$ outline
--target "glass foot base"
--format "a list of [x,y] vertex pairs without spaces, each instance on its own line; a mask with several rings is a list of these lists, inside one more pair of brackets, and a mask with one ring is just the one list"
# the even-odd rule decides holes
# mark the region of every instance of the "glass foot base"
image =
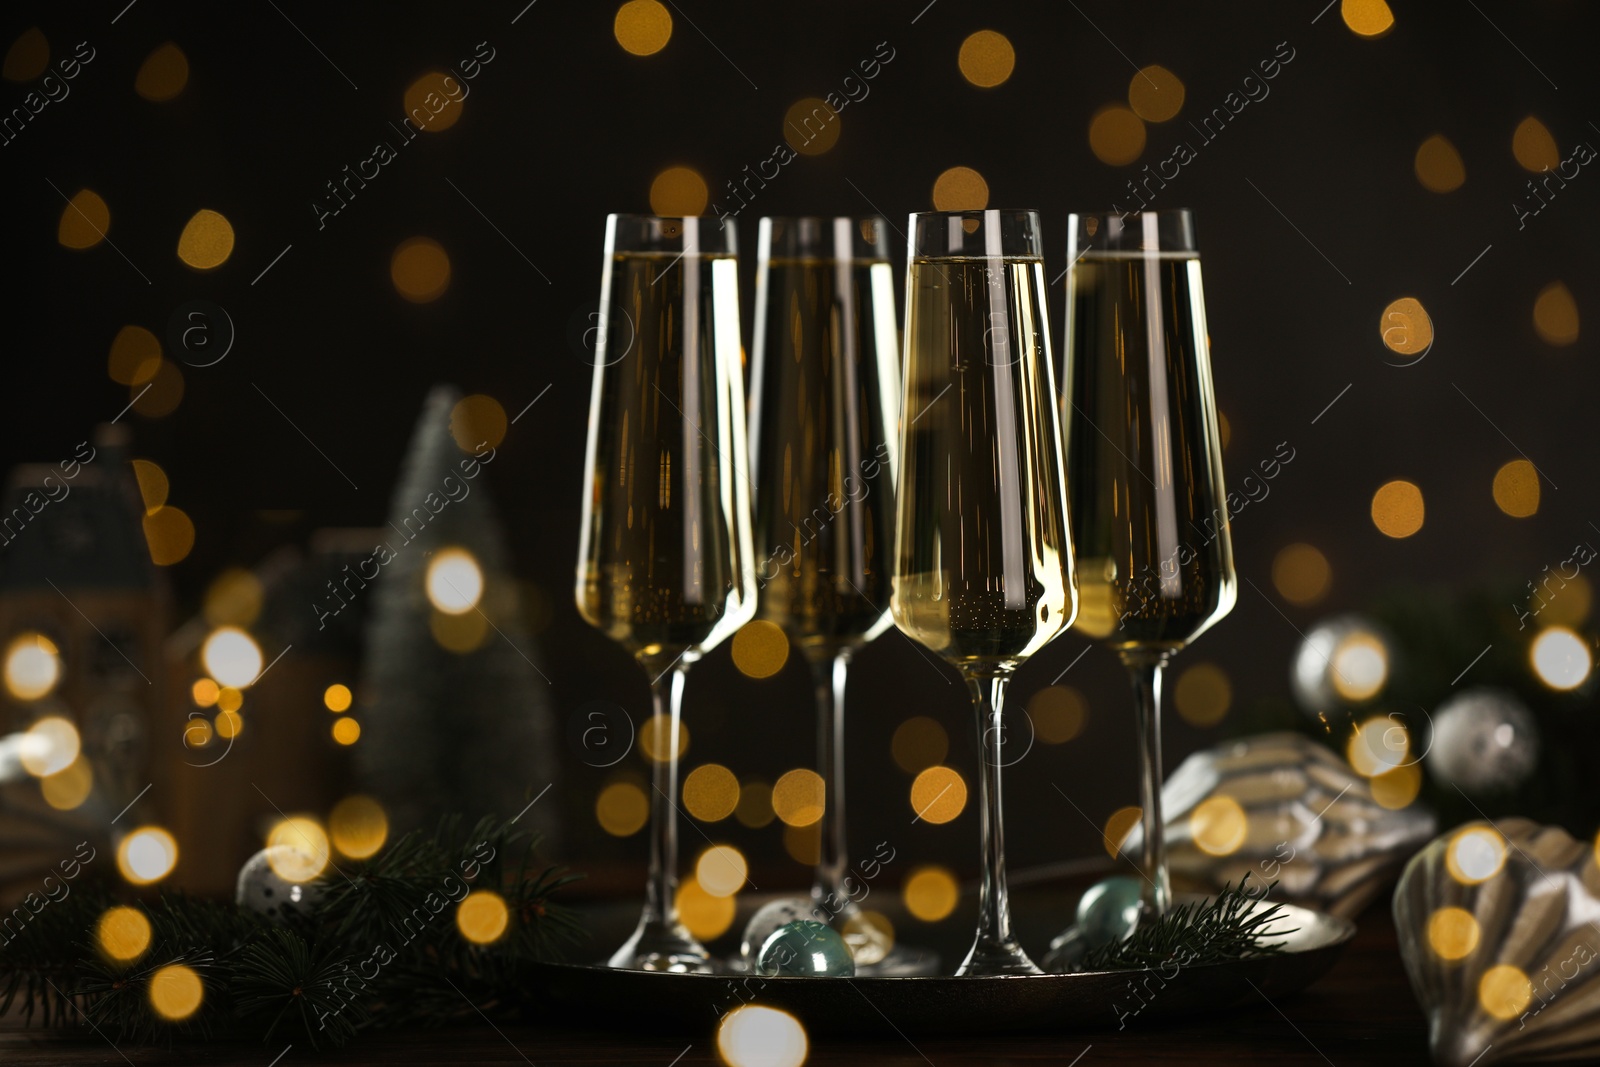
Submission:
[[708,952],[680,923],[667,924],[645,918],[626,943],[609,958],[608,965],[613,968],[684,973],[711,973],[713,968]]
[[1045,974],[1026,954],[1015,940],[997,941],[978,939],[974,944],[965,959],[956,972],[956,976],[1036,975]]

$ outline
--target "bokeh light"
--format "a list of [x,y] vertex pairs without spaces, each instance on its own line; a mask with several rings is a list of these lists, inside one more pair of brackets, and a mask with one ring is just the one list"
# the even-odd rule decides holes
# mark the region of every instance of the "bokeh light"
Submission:
[[209,209],[201,209],[190,218],[181,232],[177,246],[177,255],[186,266],[198,271],[208,271],[218,268],[230,258],[235,244],[235,232],[229,220],[219,212]]
[[1588,618],[1593,602],[1593,587],[1587,578],[1580,574],[1566,581],[1565,585],[1558,589],[1540,612],[1542,618],[1551,624],[1572,627],[1580,625]]
[[488,618],[482,613],[477,611],[454,615],[436,610],[430,613],[430,632],[437,643],[446,650],[459,655],[470,653],[479,648],[487,638],[490,628]]
[[1116,859],[1121,853],[1122,843],[1142,818],[1142,808],[1138,806],[1125,806],[1116,810],[1108,817],[1103,830],[1103,846],[1108,855]]
[[1532,983],[1526,973],[1514,965],[1500,964],[1487,969],[1480,978],[1477,990],[1479,1004],[1484,1011],[1498,1019],[1506,1021],[1518,1018],[1527,1008],[1533,997]]
[[708,893],[695,876],[689,876],[680,887],[677,899],[680,920],[693,936],[702,940],[711,940],[724,934],[732,924],[737,911],[736,897],[730,896],[716,896]]
[[1143,152],[1146,141],[1145,124],[1135,112],[1121,105],[1109,105],[1098,110],[1091,119],[1088,130],[1089,145],[1096,158],[1107,165],[1122,166],[1135,162]]
[[1190,664],[1179,674],[1174,687],[1173,700],[1180,717],[1193,726],[1202,728],[1214,726],[1226,716],[1232,701],[1232,687],[1227,673],[1216,664],[1202,661]]
[[1441,134],[1435,134],[1423,141],[1417,149],[1414,160],[1414,169],[1417,179],[1425,189],[1437,193],[1449,193],[1460,187],[1465,181],[1465,172],[1463,160],[1453,143]]
[[128,325],[121,328],[114,338],[109,351],[108,372],[113,381],[130,386],[141,386],[155,377],[162,364],[162,345],[152,332],[140,326]]
[[651,55],[663,49],[671,38],[673,21],[667,8],[657,0],[628,0],[617,11],[613,24],[614,37],[621,47],[630,53],[641,56]]
[[143,517],[142,522],[149,552],[152,560],[156,565],[169,566],[180,562],[188,556],[193,547],[195,539],[195,526],[187,513],[178,507],[164,506],[155,509]]
[[178,861],[178,847],[176,841],[169,832],[158,826],[147,825],[133,830],[117,844],[116,859],[118,869],[123,878],[134,885],[146,885],[159,881],[171,873]]
[[897,727],[891,739],[891,754],[894,761],[902,770],[914,774],[943,761],[948,751],[949,742],[947,733],[943,726],[930,717],[918,715],[908,718]]
[[1533,321],[1536,333],[1545,343],[1557,346],[1566,346],[1575,343],[1579,339],[1580,325],[1579,312],[1573,295],[1565,284],[1558,280],[1549,283],[1539,293],[1535,301],[1533,311]]
[[1493,479],[1492,492],[1497,507],[1508,516],[1520,518],[1530,517],[1538,511],[1541,495],[1538,472],[1532,463],[1525,459],[1516,459],[1508,462],[1498,469]]
[[186,55],[175,43],[168,41],[151,51],[141,65],[135,79],[135,89],[139,96],[151,102],[164,102],[176,98],[186,86],[189,75],[189,65]]
[[330,841],[321,823],[308,816],[292,816],[278,821],[269,832],[266,842],[269,864],[275,873],[292,884],[302,884],[319,877],[326,868],[330,859]]
[[736,668],[746,676],[755,679],[764,679],[777,674],[788,661],[790,646],[787,636],[781,627],[771,622],[759,619],[747,623],[736,632],[731,643],[731,655]]
[[262,607],[264,592],[260,579],[249,570],[239,567],[230,567],[220,572],[209,584],[204,597],[203,612],[207,622],[213,626],[232,625],[244,628],[254,623],[259,616]]
[[323,695],[323,701],[327,710],[334,713],[341,713],[349,709],[353,701],[353,694],[347,686],[336,683],[327,687]]
[[763,781],[753,780],[742,784],[735,816],[740,825],[753,829],[759,829],[769,825],[777,817],[771,803],[772,787]]
[[1592,655],[1585,641],[1569,628],[1562,626],[1551,626],[1542,631],[1535,639],[1531,647],[1530,656],[1535,673],[1544,684],[1553,690],[1564,691],[1575,689],[1587,680],[1592,668]]
[[63,208],[59,221],[57,239],[63,247],[76,250],[85,250],[96,246],[105,239],[110,227],[111,218],[109,208],[104,199],[92,190],[84,189],[76,193]]
[[908,875],[902,887],[902,898],[908,912],[917,919],[929,923],[941,921],[951,914],[959,900],[959,886],[953,874],[943,866],[927,865],[915,869]]
[[338,802],[329,814],[328,830],[333,846],[343,855],[356,859],[366,859],[376,854],[387,841],[389,826],[386,812],[378,801],[368,796],[353,795]]
[[[227,739],[237,738],[242,732],[244,724],[243,718],[237,711],[221,707],[219,702],[219,711],[215,718],[214,728],[218,736]],[[228,692],[237,692],[235,689]]]
[[456,925],[463,938],[475,944],[490,944],[500,939],[509,927],[510,913],[504,898],[492,890],[474,890],[461,900],[456,912]]
[[1378,636],[1370,632],[1358,630],[1343,636],[1335,647],[1329,660],[1330,680],[1335,692],[1345,700],[1356,703],[1366,701],[1377,695],[1387,682],[1389,666],[1387,646]]
[[458,447],[469,454],[478,455],[484,447],[495,449],[501,444],[507,431],[508,421],[504,407],[492,397],[484,394],[474,394],[462,398],[451,408],[450,432]]
[[1341,0],[1341,15],[1346,25],[1356,34],[1366,37],[1377,37],[1385,34],[1394,26],[1394,17],[1385,0]]
[[207,637],[202,648],[201,657],[207,673],[221,685],[241,690],[251,685],[261,673],[264,661],[260,648],[249,634],[236,626],[224,626],[215,630]]
[[1445,960],[1459,960],[1470,954],[1476,947],[1480,939],[1480,927],[1472,913],[1460,907],[1446,906],[1433,911],[1426,926],[1428,943],[1436,955]]
[[66,768],[41,778],[39,783],[42,797],[51,808],[62,811],[74,810],[83,804],[91,794],[94,780],[92,766],[89,760],[80,753]]
[[820,861],[821,833],[822,825],[820,821],[803,826],[784,826],[782,837],[784,849],[794,862],[808,868],[815,867]]
[[484,575],[475,557],[467,549],[453,547],[443,549],[433,556],[427,567],[425,585],[428,598],[436,610],[450,615],[459,615],[473,610],[478,604],[484,589]]
[[947,766],[932,766],[920,772],[913,781],[910,792],[910,803],[917,819],[932,824],[945,824],[958,817],[965,808],[968,792],[966,784],[960,773]]
[[730,1067],[799,1067],[805,1062],[808,1052],[807,1036],[801,1022],[787,1012],[757,1004],[747,1004],[735,1008],[722,1017],[717,1030],[717,1049],[723,1061]]
[[806,96],[790,106],[784,115],[783,132],[784,139],[795,151],[805,155],[821,155],[834,147],[842,131],[842,123],[838,113],[821,98]]
[[733,814],[738,806],[741,795],[740,785],[734,773],[726,767],[712,762],[696,768],[685,777],[682,787],[683,806],[692,817],[705,822],[717,822]]
[[4,680],[7,691],[14,698],[21,701],[37,700],[52,692],[60,680],[62,670],[59,649],[51,639],[38,632],[30,631],[18,635],[7,646],[4,667]]
[[458,121],[463,112],[466,89],[455,77],[440,71],[431,71],[420,76],[409,85],[403,96],[404,113],[418,129],[431,133],[437,133],[449,129]]
[[1395,354],[1405,357],[1404,363],[1414,363],[1427,354],[1434,341],[1434,332],[1431,318],[1419,300],[1410,296],[1403,296],[1387,304],[1380,318],[1379,326],[1381,342]]
[[1009,39],[999,32],[985,29],[972,33],[962,42],[958,54],[958,65],[962,75],[972,85],[982,88],[996,87],[1009,79],[1015,67],[1015,51]]
[[130,402],[134,411],[147,418],[160,418],[170,414],[181,404],[185,390],[185,380],[182,372],[172,360],[162,359],[158,364],[154,374],[146,384],[129,387]]
[[1374,800],[1380,807],[1391,810],[1398,810],[1406,807],[1415,801],[1420,792],[1423,781],[1422,769],[1419,763],[1411,762],[1372,777],[1370,784]]
[[595,814],[597,822],[606,833],[616,837],[627,837],[636,833],[647,824],[650,813],[649,799],[642,788],[632,781],[617,781],[607,785],[600,791],[595,803]]
[[96,941],[101,950],[113,961],[128,962],[136,959],[148,949],[152,935],[151,924],[143,912],[131,906],[115,906],[106,910],[96,923]]
[[685,166],[671,166],[659,172],[653,180],[650,188],[649,197],[652,211],[656,216],[671,217],[692,217],[704,214],[709,198],[709,191],[705,180],[695,169]]
[[1081,734],[1086,725],[1088,717],[1088,705],[1082,694],[1074,687],[1063,685],[1050,685],[1036,692],[1027,702],[1027,712],[1033,723],[1035,734],[1041,743],[1058,744],[1069,742]]
[[1410,732],[1397,720],[1381,716],[1374,716],[1363,721],[1354,727],[1346,746],[1346,757],[1352,768],[1365,777],[1371,778],[1390,772],[1407,763],[1410,752]]
[[1151,64],[1136,73],[1130,81],[1128,95],[1129,105],[1136,115],[1144,121],[1157,123],[1170,120],[1178,115],[1185,100],[1186,90],[1182,81],[1171,71],[1161,65]]
[[979,172],[972,168],[964,166],[954,166],[943,171],[935,180],[932,191],[932,201],[936,210],[949,212],[958,211],[979,210],[987,207],[990,193],[987,182]]
[[1375,493],[1371,502],[1370,510],[1372,521],[1379,531],[1391,538],[1400,539],[1414,535],[1422,528],[1425,514],[1423,495],[1419,487],[1411,482],[1403,480],[1393,480],[1381,486]]
[[1489,827],[1475,826],[1462,830],[1455,835],[1446,849],[1446,869],[1454,879],[1464,885],[1477,885],[1498,875],[1503,869],[1508,847],[1499,833]]
[[696,863],[695,876],[700,886],[709,894],[716,897],[731,897],[743,887],[748,875],[748,864],[742,853],[736,848],[726,845],[713,845],[702,852]]
[[1282,597],[1291,603],[1302,606],[1314,605],[1326,597],[1332,582],[1331,567],[1325,555],[1313,545],[1302,543],[1292,543],[1279,550],[1273,560],[1271,576],[1275,588]]
[[675,727],[668,713],[655,713],[645,722],[638,735],[639,748],[642,755],[648,761],[658,763],[674,758],[681,758],[689,751],[690,733],[687,726],[680,718]]
[[167,475],[158,464],[150,460],[134,459],[130,464],[134,473],[146,514],[152,513],[164,505],[168,496],[170,487]]
[[196,706],[202,708],[211,707],[217,703],[220,693],[220,688],[216,682],[209,678],[204,677],[195,681],[191,687],[191,697]]
[[361,727],[358,720],[348,717],[344,717],[333,722],[330,728],[330,734],[335,742],[343,746],[350,746],[355,744],[361,736]]
[[804,827],[816,822],[822,818],[825,808],[825,785],[820,775],[810,769],[798,768],[785,773],[774,784],[771,802],[778,818],[790,827]]
[[449,287],[451,276],[451,264],[447,251],[436,241],[427,237],[418,236],[406,240],[397,246],[391,258],[390,268],[391,280],[397,292],[408,301],[419,304],[434,301],[444,294]]
[[15,39],[6,52],[1,70],[6,80],[17,83],[29,82],[41,76],[48,66],[51,52],[48,40],[41,30],[35,26],[24,31]]
[[149,978],[148,991],[150,1003],[156,1014],[169,1021],[180,1021],[192,1015],[199,1009],[204,997],[204,986],[198,974],[191,968],[182,964],[172,964],[160,968]]
[[223,713],[231,713],[239,711],[243,705],[243,694],[239,689],[232,687],[222,687],[218,691],[215,703],[216,707]]
[[1222,793],[1209,797],[1198,804],[1190,814],[1188,822],[1191,836],[1197,848],[1212,856],[1228,856],[1237,851],[1245,841],[1248,828],[1248,818],[1242,806],[1232,797]]
[[24,770],[36,777],[45,777],[63,771],[77,759],[81,750],[81,741],[76,726],[66,718],[53,715],[41,718],[34,722],[22,736],[18,756]]
[[1522,120],[1513,132],[1512,147],[1514,158],[1525,170],[1537,174],[1554,169],[1560,165],[1559,151],[1553,136],[1547,127],[1537,118],[1531,115]]

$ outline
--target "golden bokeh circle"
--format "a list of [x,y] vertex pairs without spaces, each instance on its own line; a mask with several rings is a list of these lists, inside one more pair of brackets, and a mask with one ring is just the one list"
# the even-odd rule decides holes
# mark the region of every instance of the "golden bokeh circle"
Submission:
[[1513,131],[1512,148],[1514,158],[1525,170],[1537,174],[1554,169],[1560,165],[1559,149],[1551,132],[1538,118],[1531,115],[1523,119]]
[[1364,37],[1379,37],[1387,33],[1394,25],[1394,17],[1385,0],[1341,0],[1341,15],[1346,25],[1355,33]]
[[628,837],[642,829],[648,821],[650,813],[649,799],[642,788],[632,781],[617,781],[606,785],[595,799],[595,819],[606,833],[616,837]]
[[1385,483],[1374,494],[1370,507],[1372,521],[1379,531],[1390,538],[1401,539],[1415,535],[1424,525],[1425,509],[1423,496],[1419,487],[1412,482],[1397,479]]
[[967,785],[960,773],[947,766],[937,765],[925,769],[916,776],[910,789],[910,804],[916,818],[934,825],[947,823],[958,817],[965,808],[968,795]]
[[88,759],[80,753],[68,766],[61,770],[41,777],[39,783],[42,797],[51,808],[61,811],[71,811],[81,806],[88,798],[92,791],[94,782],[92,765]]
[[790,643],[783,629],[770,621],[758,619],[746,624],[736,632],[731,643],[731,655],[736,668],[747,677],[754,679],[765,679],[778,673],[787,662],[790,650]]
[[323,695],[324,706],[329,711],[335,713],[341,713],[349,709],[353,701],[353,694],[349,687],[339,683],[335,683],[326,688]]
[[232,686],[224,686],[219,688],[215,704],[222,712],[231,714],[241,709],[243,702],[243,695],[241,690]]
[[771,800],[775,814],[787,825],[793,827],[806,827],[822,819],[825,809],[825,785],[820,775],[810,769],[798,768],[781,775],[774,785]]
[[1593,658],[1586,641],[1572,630],[1564,626],[1548,626],[1537,635],[1530,648],[1530,661],[1539,680],[1551,689],[1561,692],[1574,690],[1587,681],[1593,666]]
[[49,694],[60,681],[62,668],[59,648],[50,638],[36,631],[29,631],[16,635],[7,646],[4,665],[4,683],[7,691],[16,699],[22,701],[37,700]]
[[1579,312],[1573,295],[1566,285],[1558,280],[1550,283],[1543,288],[1535,300],[1533,311],[1533,321],[1536,333],[1545,343],[1556,346],[1566,346],[1575,343],[1579,336]]
[[709,763],[696,768],[685,777],[681,790],[684,807],[691,816],[703,822],[721,821],[734,813],[740,803],[741,791],[738,779],[731,770],[719,764]]
[[959,886],[951,872],[942,866],[928,865],[917,868],[910,872],[902,886],[902,898],[908,913],[923,922],[930,923],[941,921],[950,915],[959,901]]
[[185,381],[181,370],[171,360],[161,359],[153,376],[147,384],[129,386],[130,404],[134,411],[147,418],[161,418],[172,413],[182,401],[185,390]]
[[438,71],[430,71],[415,79],[403,93],[403,107],[406,115],[418,129],[432,134],[449,129],[459,120],[464,109],[465,88],[454,76]]
[[1120,105],[1109,105],[1098,110],[1091,119],[1088,131],[1089,146],[1096,158],[1107,165],[1122,166],[1136,161],[1143,152],[1146,142],[1146,133],[1143,120],[1132,110]]
[[189,65],[186,55],[175,43],[168,41],[151,51],[141,65],[135,79],[135,91],[144,99],[153,102],[166,102],[178,96],[186,86],[189,76]]
[[1539,614],[1550,624],[1571,627],[1579,626],[1588,618],[1593,602],[1593,587],[1587,578],[1580,574],[1566,581],[1566,585],[1560,588]]
[[1395,354],[1412,358],[1407,362],[1414,362],[1428,351],[1435,339],[1431,319],[1422,304],[1414,297],[1407,296],[1396,299],[1386,306],[1380,318],[1379,330],[1382,343]]
[[617,11],[613,24],[614,37],[622,48],[632,54],[642,56],[652,55],[664,48],[669,41],[673,30],[673,20],[667,8],[657,0],[628,0]]
[[1453,143],[1441,134],[1434,134],[1420,144],[1414,158],[1414,171],[1420,184],[1429,191],[1442,194],[1454,191],[1464,183],[1466,177],[1463,160]]
[[85,250],[94,247],[105,240],[111,224],[110,210],[104,199],[91,189],[82,189],[71,198],[62,210],[58,225],[58,242],[64,247],[76,250]]
[[438,242],[428,237],[418,236],[403,241],[392,254],[390,266],[391,280],[397,292],[405,299],[413,303],[427,303],[436,300],[446,292],[450,284],[452,269],[448,254]]
[[212,626],[232,625],[246,628],[255,622],[260,613],[264,597],[262,582],[250,570],[240,567],[230,567],[219,573],[207,587],[202,610],[206,620]]
[[159,566],[173,565],[185,559],[193,547],[195,538],[195,529],[192,521],[184,511],[175,507],[161,506],[143,517],[143,527],[152,561]]
[[1446,848],[1446,870],[1459,884],[1470,886],[1480,884],[1500,874],[1503,869],[1507,855],[1507,844],[1497,831],[1485,826],[1474,826],[1457,832]]
[[746,859],[738,849],[728,845],[713,845],[702,852],[696,864],[695,876],[700,886],[709,894],[716,897],[731,897],[743,887],[748,876],[748,865]]
[[500,939],[509,927],[510,915],[508,906],[501,895],[491,890],[474,890],[462,899],[456,910],[456,926],[463,938],[472,943],[483,945],[490,944]]
[[388,840],[389,824],[386,812],[378,801],[368,796],[352,795],[341,800],[332,809],[328,818],[328,832],[334,847],[343,855],[356,859],[366,859],[376,854]]
[[808,868],[813,868],[820,862],[821,826],[820,821],[803,826],[784,825],[782,838],[785,851],[794,862]]
[[777,817],[771,803],[772,787],[763,781],[753,780],[741,785],[738,805],[734,814],[739,824],[752,829],[759,829],[769,825]]
[[709,198],[709,190],[703,177],[695,169],[685,166],[674,166],[663,169],[655,176],[650,187],[649,198],[652,212],[657,216],[670,217],[694,217],[704,214]]
[[153,333],[141,326],[127,325],[119,330],[111,345],[108,360],[108,372],[113,381],[130,386],[142,385],[155,377],[162,364],[162,346]]
[[152,938],[151,924],[143,912],[131,906],[119,905],[107,909],[100,917],[96,925],[96,941],[101,950],[114,961],[128,962],[136,959],[146,951]]
[[1427,940],[1434,953],[1444,960],[1459,960],[1471,954],[1479,942],[1481,934],[1480,926],[1471,912],[1459,907],[1446,906],[1437,909],[1431,914],[1427,926]]
[[1015,65],[1015,50],[1009,39],[997,31],[985,29],[974,32],[964,39],[958,52],[958,65],[962,75],[972,85],[982,88],[991,88],[1004,83],[1012,75]]
[[1088,717],[1088,705],[1082,694],[1073,687],[1065,685],[1050,685],[1036,692],[1027,702],[1027,710],[1039,742],[1047,744],[1059,744],[1069,742],[1081,734],[1086,725]]
[[806,155],[821,155],[832,149],[836,144],[842,131],[842,123],[836,110],[820,97],[806,97],[798,100],[786,110],[783,125],[783,135],[787,144],[797,152]]
[[450,432],[458,447],[464,451],[476,455],[484,448],[496,449],[504,439],[508,426],[507,415],[502,405],[492,397],[484,394],[473,394],[463,398],[453,406],[450,421]]
[[118,843],[116,857],[119,873],[132,885],[147,885],[161,880],[171,873],[178,860],[178,846],[172,835],[162,827],[147,825],[135,829]]
[[665,713],[657,713],[645,722],[638,735],[640,752],[646,760],[659,763],[672,758],[682,758],[688,750],[690,742],[690,733],[686,724],[679,720],[674,731],[671,716]]
[[1213,727],[1223,719],[1231,706],[1233,693],[1230,680],[1226,672],[1214,663],[1202,661],[1188,665],[1178,677],[1174,689],[1174,704],[1180,716],[1193,727]]
[[1273,583],[1279,594],[1291,603],[1302,606],[1315,605],[1326,596],[1332,581],[1331,568],[1324,554],[1314,546],[1304,543],[1292,543],[1279,550],[1273,561],[1271,574]]
[[230,257],[235,245],[235,232],[229,220],[222,213],[209,209],[201,209],[192,216],[181,231],[177,246],[177,255],[186,266],[201,272],[213,270],[223,265]]
[[1185,101],[1186,91],[1184,84],[1173,72],[1157,63],[1141,68],[1131,79],[1128,92],[1129,105],[1135,114],[1144,121],[1157,123],[1170,120],[1178,115]]
[[1492,485],[1492,494],[1497,507],[1508,516],[1520,518],[1530,517],[1538,511],[1541,493],[1539,475],[1531,461],[1524,459],[1514,459],[1502,465],[1495,474]]
[[732,924],[737,911],[737,902],[735,896],[716,896],[706,891],[695,877],[690,876],[681,885],[677,898],[679,919],[694,937],[703,940],[711,940],[724,934]]
[[1190,834],[1197,848],[1208,855],[1220,857],[1232,855],[1244,844],[1248,829],[1247,814],[1237,800],[1225,794],[1218,794],[1207,798],[1195,807],[1188,819]]
[[809,1048],[805,1029],[798,1019],[784,1011],[758,1004],[745,1004],[735,1008],[722,1017],[717,1029],[716,1042],[721,1061],[729,1067],[799,1067],[806,1062]]
[[269,832],[266,842],[268,864],[278,876],[293,884],[300,884],[311,881],[321,875],[329,863],[331,850],[328,835],[319,821],[307,816],[292,816],[279,820]]
[[6,53],[0,70],[6,80],[17,83],[29,82],[41,76],[47,69],[51,55],[48,39],[36,25],[24,31],[13,41]]
[[1419,795],[1423,781],[1422,769],[1419,763],[1404,763],[1389,771],[1381,773],[1371,778],[1370,784],[1374,800],[1379,806],[1389,810],[1398,810],[1409,806]]
[[145,511],[147,515],[162,507],[165,503],[169,494],[170,484],[167,476],[162,468],[152,460],[135,459],[130,462],[140,493]]
[[1533,998],[1532,982],[1524,971],[1512,964],[1500,964],[1487,969],[1480,978],[1477,989],[1478,1001],[1483,1010],[1495,1018],[1506,1021],[1518,1018],[1526,1009]]
[[1125,806],[1116,810],[1108,817],[1103,830],[1103,846],[1110,857],[1115,858],[1121,854],[1121,846],[1133,829],[1142,820],[1142,808],[1135,806]]
[[204,997],[204,986],[198,974],[191,968],[182,964],[172,964],[160,968],[148,980],[148,992],[150,1003],[156,1014],[169,1021],[180,1021],[192,1015],[199,1009]]
[[936,178],[932,190],[932,201],[936,210],[949,212],[981,210],[987,208],[990,192],[987,183],[981,174],[973,168],[962,166],[955,166],[945,170]]
[[897,727],[891,739],[891,755],[897,765],[906,772],[914,774],[943,761],[948,751],[949,741],[947,733],[942,725],[929,716],[911,716]]
[[348,746],[353,745],[359,740],[362,730],[360,723],[355,718],[343,717],[332,723],[330,730],[333,740],[341,746]]

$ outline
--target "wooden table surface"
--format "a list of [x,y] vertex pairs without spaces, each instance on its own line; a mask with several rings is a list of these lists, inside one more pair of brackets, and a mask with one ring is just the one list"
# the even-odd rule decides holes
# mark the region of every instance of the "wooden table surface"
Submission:
[[[1363,1065],[1426,1064],[1426,1024],[1404,977],[1385,900],[1360,916],[1358,934],[1336,966],[1308,991],[1276,1003],[1266,1002],[1216,1018],[1114,1028],[1008,1038],[906,1040],[885,1023],[882,1040],[814,1040],[809,1065],[871,1064],[875,1067],[1050,1065],[1089,1067],[1112,1063],[1169,1064]],[[298,1064],[361,1065],[502,1065],[506,1067],[615,1064],[633,1067],[697,1067],[718,1064],[711,1031],[696,1039],[484,1022],[438,1030],[411,1030],[363,1035],[345,1050],[317,1052],[300,1043],[213,1042],[170,1049],[112,1045],[94,1033],[21,1030],[16,1020],[0,1021],[0,1063],[10,1067],[101,1065],[108,1067],[294,1067]]]

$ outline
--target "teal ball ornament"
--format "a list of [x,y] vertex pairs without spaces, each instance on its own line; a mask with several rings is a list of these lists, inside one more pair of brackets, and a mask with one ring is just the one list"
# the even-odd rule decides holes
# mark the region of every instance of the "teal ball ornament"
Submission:
[[1090,948],[1098,948],[1121,940],[1129,936],[1138,924],[1140,913],[1141,884],[1138,878],[1123,876],[1114,876],[1105,879],[1090,887],[1079,900],[1076,913],[1077,927],[1085,945]]
[[813,920],[798,920],[786,924],[771,934],[762,945],[757,961],[756,972],[763,976],[804,977],[853,977],[855,973],[854,957],[843,937],[827,925]]

